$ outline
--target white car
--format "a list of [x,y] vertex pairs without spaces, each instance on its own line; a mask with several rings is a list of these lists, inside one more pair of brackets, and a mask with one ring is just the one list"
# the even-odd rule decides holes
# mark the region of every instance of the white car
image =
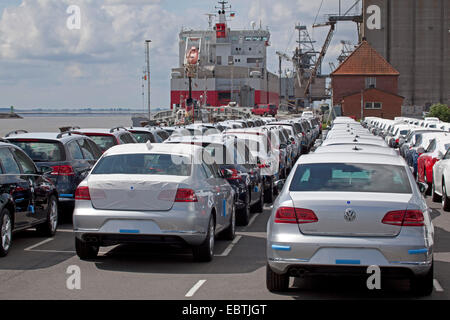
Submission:
[[450,175],[450,148],[442,157],[440,161],[436,162],[433,168],[432,194],[432,201],[436,202],[442,201],[442,206],[444,211],[450,211]]

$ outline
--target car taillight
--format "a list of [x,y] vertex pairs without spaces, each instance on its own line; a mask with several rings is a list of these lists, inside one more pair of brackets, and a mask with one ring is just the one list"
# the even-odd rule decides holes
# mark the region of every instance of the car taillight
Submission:
[[268,165],[263,163],[264,164],[258,164],[258,167],[261,168],[268,168],[269,166]]
[[189,189],[180,189],[182,188],[178,189],[175,198],[174,202],[198,202],[198,200],[194,191],[195,190]]
[[401,226],[424,226],[424,217],[422,212],[418,210],[402,210],[400,211],[392,211],[387,213],[382,220],[382,223],[385,224]]
[[68,176],[74,175],[73,167],[69,165],[63,165],[59,166],[52,166],[53,171],[51,174],[51,175],[55,175]]
[[91,200],[89,189],[87,186],[82,186],[84,187],[78,187],[75,192],[75,200]]
[[275,217],[275,223],[301,224],[312,223],[318,222],[318,218],[312,210],[301,208],[284,207],[280,207],[276,212]]
[[399,139],[397,139],[395,140],[396,144],[399,144]]

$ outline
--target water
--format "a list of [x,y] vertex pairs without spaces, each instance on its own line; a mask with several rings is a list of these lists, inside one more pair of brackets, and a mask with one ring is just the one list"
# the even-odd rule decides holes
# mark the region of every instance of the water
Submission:
[[59,127],[72,126],[77,126],[81,128],[111,128],[121,126],[128,127],[132,125],[131,115],[103,116],[104,115],[94,116],[77,116],[71,115],[66,117],[36,116],[25,117],[22,119],[0,119],[0,137],[4,137],[8,133],[12,131],[22,129],[31,132],[59,132]]

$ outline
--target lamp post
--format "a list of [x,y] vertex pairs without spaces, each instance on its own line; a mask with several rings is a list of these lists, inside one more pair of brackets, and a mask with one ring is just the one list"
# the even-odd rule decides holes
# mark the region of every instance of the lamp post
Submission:
[[151,110],[150,87],[150,61],[149,48],[149,44],[153,41],[149,40],[146,40],[146,51],[147,69],[147,77],[148,85],[147,83],[148,95],[148,115],[149,123],[151,120]]

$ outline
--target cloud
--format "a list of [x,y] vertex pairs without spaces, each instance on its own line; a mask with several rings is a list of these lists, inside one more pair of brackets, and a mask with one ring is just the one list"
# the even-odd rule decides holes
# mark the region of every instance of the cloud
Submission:
[[[178,33],[182,27],[207,29],[207,17],[203,14],[213,11],[215,3],[210,0],[198,0],[194,4],[171,0],[22,0],[19,6],[10,5],[0,13],[0,85],[0,96],[20,100],[25,104],[31,101],[19,96],[12,96],[11,85],[30,93],[47,86],[48,90],[61,90],[48,97],[44,95],[35,95],[34,104],[64,106],[69,93],[72,106],[78,101],[85,105],[104,104],[115,99],[131,106],[140,106],[140,79],[145,61],[144,41],[151,38],[152,101],[157,105],[169,105],[170,69],[178,66]],[[268,66],[273,73],[278,71],[278,60],[274,51],[282,51],[291,54],[296,44],[297,34],[294,28],[297,23],[307,24],[316,41],[316,49],[320,48],[327,33],[327,28],[310,29],[320,5],[320,1],[302,0],[253,0],[239,1],[229,1],[238,14],[230,24],[233,29],[250,28],[250,21],[262,22],[263,27],[269,26],[271,33],[271,46],[268,50]],[[343,24],[338,30],[326,61],[337,58],[339,39],[356,39],[355,26]],[[65,26],[69,15],[66,11],[70,5],[78,5],[81,10],[81,30],[70,30]],[[319,17],[336,9],[337,1],[325,0]]]

